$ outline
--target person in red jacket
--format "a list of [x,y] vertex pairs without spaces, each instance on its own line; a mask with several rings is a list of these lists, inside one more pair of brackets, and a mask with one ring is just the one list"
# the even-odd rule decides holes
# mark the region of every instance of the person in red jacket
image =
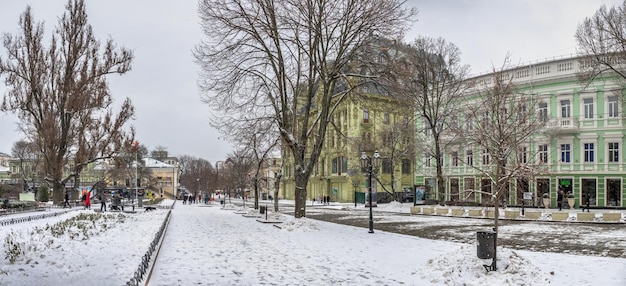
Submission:
[[90,199],[90,192],[86,192],[85,199],[85,209],[90,209],[91,204]]

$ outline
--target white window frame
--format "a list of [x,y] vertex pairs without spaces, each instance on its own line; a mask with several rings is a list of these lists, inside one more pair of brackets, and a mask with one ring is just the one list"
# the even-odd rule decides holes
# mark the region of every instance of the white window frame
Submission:
[[[619,163],[620,161],[620,142],[610,141],[608,142],[607,143],[607,162],[610,163]],[[616,144],[618,148],[614,148],[614,144]],[[617,151],[617,154],[613,153]],[[616,159],[614,158],[617,157]]]
[[[583,102],[584,118],[587,119],[593,119],[594,117],[594,99],[589,97],[585,97],[587,98],[583,98]],[[592,102],[587,102],[590,101]]]
[[619,104],[618,99],[618,97],[614,95],[609,95],[611,96],[607,96],[607,118],[619,118],[620,114]]
[[539,103],[538,116],[540,121],[542,122],[546,122],[549,120],[548,109],[548,104],[545,102],[543,101]]
[[558,102],[560,102],[560,110],[561,110],[560,114],[561,118],[571,118],[571,100],[569,99],[562,99]]
[[[561,163],[566,163],[568,164],[572,162],[572,145],[569,143],[561,143],[560,146],[560,155],[559,159]],[[566,157],[567,161],[564,160]]]
[[596,157],[595,146],[597,145],[593,142],[584,142],[583,144],[582,142],[583,158],[583,162],[588,163],[595,163]]

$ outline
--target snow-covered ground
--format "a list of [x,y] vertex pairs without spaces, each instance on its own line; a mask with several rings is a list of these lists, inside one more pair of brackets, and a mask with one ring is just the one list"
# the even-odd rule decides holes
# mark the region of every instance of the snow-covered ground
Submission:
[[[268,219],[280,223],[264,223],[265,216],[255,218],[257,211],[242,210],[229,204],[224,210],[219,205],[205,206],[200,204],[184,205],[177,202],[148,285],[626,285],[626,259],[498,249],[498,271],[486,272],[482,265],[492,261],[477,259],[475,243],[457,243],[425,239],[381,231],[371,234],[365,229],[306,219],[294,219],[291,215],[270,214]],[[93,211],[82,210],[44,219],[0,227],[3,260],[0,266],[0,285],[124,285],[131,278],[169,210],[158,209],[151,212],[139,211],[133,214],[108,213],[95,215]],[[377,211],[405,211],[407,205],[380,205]],[[446,218],[451,224],[458,223],[459,218]],[[570,231],[575,233],[579,225],[572,224]],[[614,231],[608,235],[624,235]]]

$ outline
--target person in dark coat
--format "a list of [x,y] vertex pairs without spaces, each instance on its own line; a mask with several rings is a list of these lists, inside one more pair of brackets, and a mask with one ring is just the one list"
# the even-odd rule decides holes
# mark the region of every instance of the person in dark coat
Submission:
[[562,188],[560,186],[557,193],[557,202],[559,210],[560,211],[561,211],[563,206],[564,192]]
[[102,211],[106,212],[106,197],[104,193],[100,193],[99,198],[101,205],[100,211],[102,212]]
[[64,202],[63,207],[64,209],[67,205],[70,209],[71,208],[71,204],[69,203],[69,199],[70,195],[68,191],[66,191],[65,194]]

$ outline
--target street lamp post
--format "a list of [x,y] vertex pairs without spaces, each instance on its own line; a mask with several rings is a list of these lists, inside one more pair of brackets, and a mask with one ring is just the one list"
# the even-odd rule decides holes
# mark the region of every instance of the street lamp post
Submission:
[[372,174],[374,171],[374,167],[378,168],[380,165],[380,154],[375,150],[373,157],[374,158],[370,157],[363,151],[360,159],[361,161],[361,166],[368,175],[368,192],[369,214],[369,233],[374,233],[373,226],[373,211],[372,206],[373,208],[372,197]]
[[354,191],[353,189],[354,195],[354,206],[357,207],[357,192],[358,182],[354,179],[353,178],[354,182],[353,180],[353,185]]

